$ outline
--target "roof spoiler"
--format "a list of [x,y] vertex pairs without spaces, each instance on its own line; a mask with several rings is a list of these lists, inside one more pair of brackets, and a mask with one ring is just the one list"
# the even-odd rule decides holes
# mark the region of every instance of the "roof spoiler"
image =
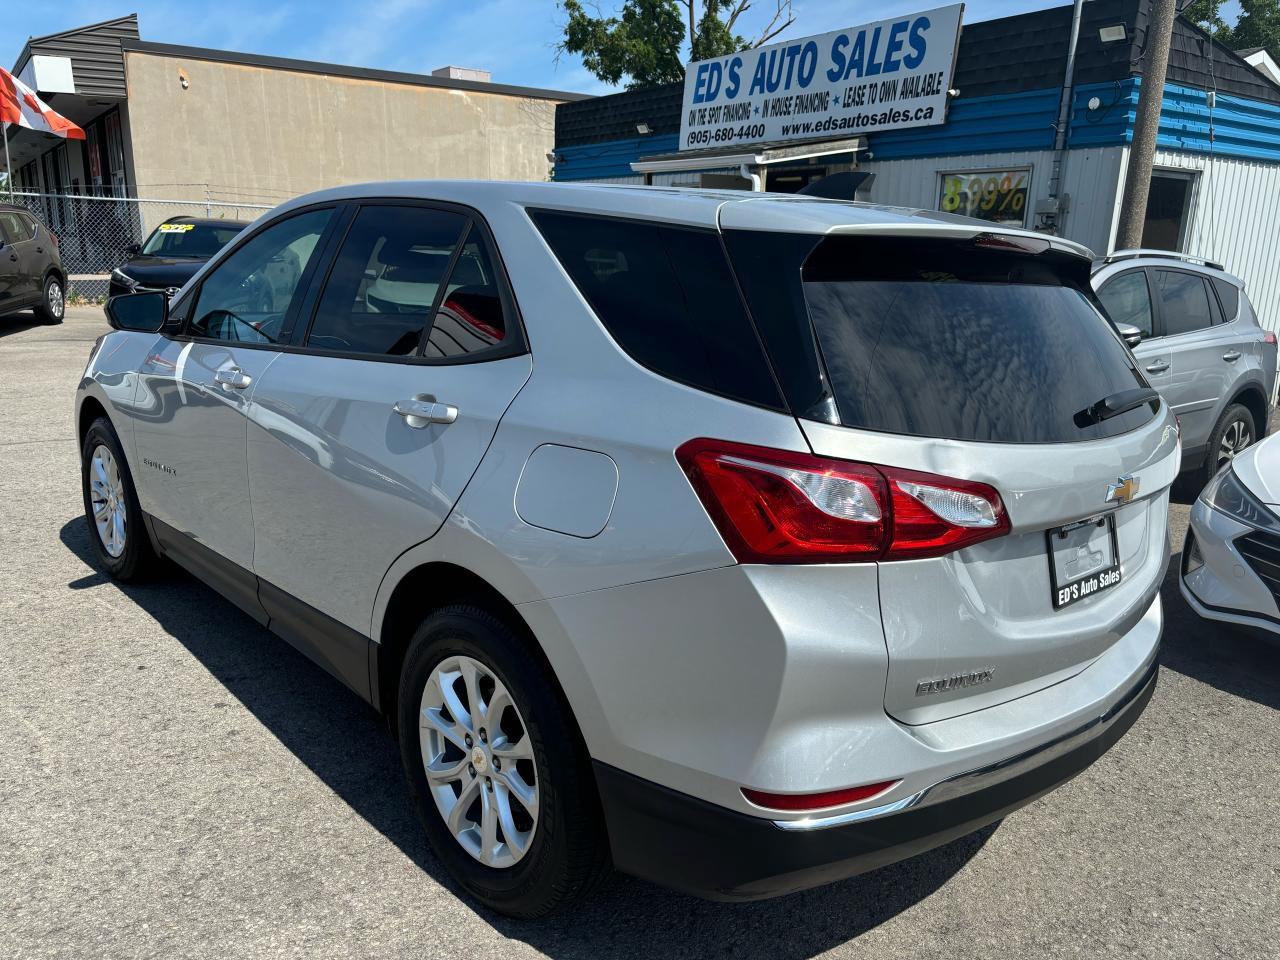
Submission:
[[875,173],[867,171],[854,171],[834,173],[810,182],[799,190],[798,194],[827,199],[869,201],[871,188],[875,179]]

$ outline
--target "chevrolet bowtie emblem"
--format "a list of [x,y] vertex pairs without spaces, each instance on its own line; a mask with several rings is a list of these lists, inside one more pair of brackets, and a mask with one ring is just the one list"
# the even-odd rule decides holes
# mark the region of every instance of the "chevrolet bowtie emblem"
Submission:
[[1125,475],[1118,478],[1117,482],[1109,484],[1105,500],[1123,505],[1129,502],[1137,495],[1139,488],[1139,480],[1132,475]]

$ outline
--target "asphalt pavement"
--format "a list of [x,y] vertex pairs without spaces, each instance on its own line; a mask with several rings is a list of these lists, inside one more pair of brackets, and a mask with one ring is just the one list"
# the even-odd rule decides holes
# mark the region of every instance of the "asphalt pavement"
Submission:
[[[95,338],[107,329],[99,309],[73,308],[62,326],[39,326],[29,314],[0,319],[0,748],[0,957],[33,957],[550,957],[554,958],[815,957],[1106,957],[1275,958],[1280,946],[1280,647],[1198,620],[1176,593],[1176,553],[1163,591],[1166,625],[1159,686],[1146,713],[1118,745],[1077,779],[992,828],[912,860],[825,888],[753,905],[712,905],[619,876],[577,912],[531,924],[505,920],[462,900],[426,846],[402,786],[396,750],[369,707],[196,580],[177,572],[146,586],[121,588],[94,570],[82,509],[72,411],[73,390]],[[1188,507],[1174,504],[1174,551],[1181,549]]]

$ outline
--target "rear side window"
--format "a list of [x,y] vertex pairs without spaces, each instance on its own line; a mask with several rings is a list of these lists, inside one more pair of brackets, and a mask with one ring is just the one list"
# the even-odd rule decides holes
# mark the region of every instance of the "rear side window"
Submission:
[[9,243],[14,243],[24,240],[29,239],[30,235],[27,231],[22,219],[16,212],[6,211],[0,211],[0,238]]
[[1128,324],[1138,328],[1145,337],[1151,337],[1153,329],[1153,310],[1145,271],[1137,270],[1117,276],[1103,286],[1098,295],[1112,320],[1118,324]]
[[436,312],[424,350],[424,356],[438,358],[457,358],[482,352],[505,342],[508,336],[507,314],[491,254],[480,230],[473,224],[469,229],[445,286],[439,308]]
[[1214,277],[1212,282],[1222,308],[1225,323],[1235,319],[1239,312],[1239,302],[1240,290],[1236,285],[1226,280]]
[[[897,237],[817,239],[798,276],[809,319],[842,425],[889,433],[972,441],[1019,443],[1048,443],[1093,440],[1133,430],[1154,416],[1149,404],[1099,423],[1080,416],[1103,398],[1144,385],[1127,352],[1087,293],[1087,264],[1059,253],[1034,255],[978,249],[969,241],[921,241]],[[778,263],[775,283],[786,284],[791,264]]]
[[307,340],[307,346],[339,352],[388,356],[408,356],[416,354],[459,241],[468,224],[467,217],[454,212],[411,206],[365,206],[360,209],[337,256]]
[[1205,328],[1212,324],[1212,315],[1209,302],[1209,294],[1203,278],[1197,274],[1181,271],[1168,271],[1156,270],[1154,274],[1155,283],[1160,295],[1162,307],[1161,312],[1165,335],[1175,335]]
[[714,394],[781,410],[782,403],[758,339],[743,306],[716,232],[658,225],[644,222],[537,211],[531,213],[536,225],[577,288],[613,338],[634,360],[660,375]]

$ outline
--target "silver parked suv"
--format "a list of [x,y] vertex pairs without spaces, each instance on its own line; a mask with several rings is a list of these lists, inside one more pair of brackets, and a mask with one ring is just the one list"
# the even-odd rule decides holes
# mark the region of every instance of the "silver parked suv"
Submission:
[[1152,386],[1160,392],[1179,419],[1184,459],[1183,466],[1198,490],[1245,448],[1265,436],[1277,373],[1277,337],[1262,329],[1240,279],[1225,272],[1220,264],[1181,254],[1157,250],[1121,250],[1096,263],[1092,282],[1103,304],[1131,346]]
[[117,297],[76,395],[86,511],[101,564],[118,579],[136,578],[157,555],[174,559],[316,660],[392,719],[411,792],[434,851],[466,890],[499,911],[533,917],[584,894],[609,866],[717,900],[760,898],[838,879],[923,851],[996,820],[1083,770],[1127,730],[1152,695],[1162,617],[1158,591],[1167,565],[1166,506],[1180,458],[1176,423],[1092,298],[1089,251],[1056,238],[938,220],[928,213],[814,199],[653,188],[452,182],[369,184],[300,197],[261,219],[206,265],[171,303],[161,293]]

